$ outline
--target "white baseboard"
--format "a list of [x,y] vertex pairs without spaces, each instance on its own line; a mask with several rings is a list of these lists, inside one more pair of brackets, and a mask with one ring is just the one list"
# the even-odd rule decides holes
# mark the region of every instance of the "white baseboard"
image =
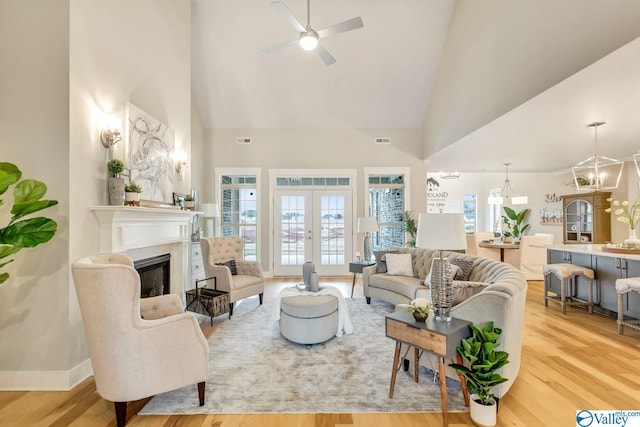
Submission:
[[93,374],[90,358],[67,371],[0,371],[0,391],[68,391]]

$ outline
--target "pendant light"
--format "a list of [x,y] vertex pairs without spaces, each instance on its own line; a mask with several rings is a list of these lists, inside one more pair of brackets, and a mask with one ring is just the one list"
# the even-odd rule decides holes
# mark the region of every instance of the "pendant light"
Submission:
[[514,192],[510,184],[508,168],[510,164],[511,163],[505,163],[506,173],[506,179],[505,177],[504,185],[501,191],[501,196],[508,201]]
[[623,170],[624,162],[610,158],[598,155],[598,127],[607,123],[603,121],[598,121],[587,124],[588,127],[593,127],[595,136],[594,141],[594,155],[572,167],[572,171],[577,191],[594,191],[614,189],[618,187]]

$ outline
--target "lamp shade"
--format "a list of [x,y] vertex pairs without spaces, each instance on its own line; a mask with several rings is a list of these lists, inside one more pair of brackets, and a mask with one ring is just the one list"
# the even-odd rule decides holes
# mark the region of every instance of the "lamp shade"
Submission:
[[430,214],[419,213],[416,241],[416,247],[442,250],[457,250],[466,249],[466,236],[464,222],[464,215],[461,213],[444,213],[438,214],[434,213]]
[[357,224],[357,231],[361,233],[370,232],[375,232],[378,230],[378,226],[377,221],[375,217],[359,217]]
[[200,209],[204,212],[202,217],[209,218],[219,217],[219,207],[217,203],[205,203],[201,204]]

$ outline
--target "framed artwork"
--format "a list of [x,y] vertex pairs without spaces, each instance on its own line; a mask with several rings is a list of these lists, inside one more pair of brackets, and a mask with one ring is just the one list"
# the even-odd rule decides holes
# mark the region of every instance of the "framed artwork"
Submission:
[[133,104],[127,103],[126,162],[131,174],[130,179],[138,183],[142,188],[141,199],[172,204],[174,200],[172,195],[174,186],[173,177],[173,166],[172,155],[174,150],[175,140],[175,132],[166,125]]

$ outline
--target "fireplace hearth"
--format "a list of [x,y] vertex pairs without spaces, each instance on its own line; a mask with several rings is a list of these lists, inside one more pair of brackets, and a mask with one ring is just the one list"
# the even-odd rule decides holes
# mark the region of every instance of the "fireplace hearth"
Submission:
[[171,254],[161,255],[134,261],[134,267],[138,272],[140,276],[141,286],[141,298],[152,297],[170,293],[170,264]]

